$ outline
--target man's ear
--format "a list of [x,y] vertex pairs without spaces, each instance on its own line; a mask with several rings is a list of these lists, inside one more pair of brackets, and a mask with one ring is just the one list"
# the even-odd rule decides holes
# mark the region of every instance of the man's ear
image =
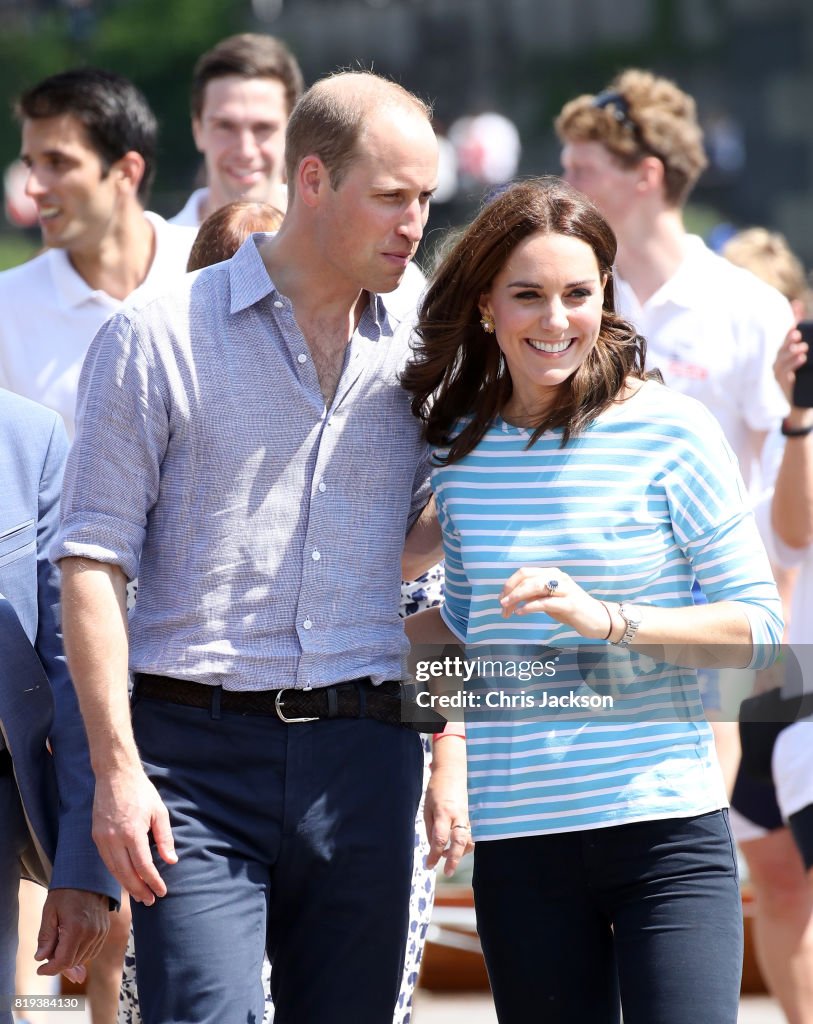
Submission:
[[143,155],[131,149],[112,165],[108,174],[114,174],[129,193],[136,196],[145,172],[146,166]]
[[663,193],[665,174],[665,167],[660,158],[653,156],[645,156],[637,166],[638,176],[638,184],[641,190],[649,192],[654,191]]
[[329,176],[325,167],[320,158],[315,154],[310,154],[301,160],[296,171],[296,179],[297,191],[302,200],[307,206],[314,207],[318,205],[325,194],[326,190],[330,189]]

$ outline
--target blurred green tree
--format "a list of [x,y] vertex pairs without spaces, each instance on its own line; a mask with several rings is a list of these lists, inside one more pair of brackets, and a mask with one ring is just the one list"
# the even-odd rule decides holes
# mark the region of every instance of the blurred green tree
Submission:
[[[144,91],[161,124],[155,208],[160,208],[162,195],[187,192],[196,169],[196,156],[189,126],[189,84],[196,57],[224,36],[246,29],[250,21],[249,0],[93,0],[83,3],[63,3],[58,6],[40,4],[0,35],[0,104],[3,110],[0,132],[0,167],[5,167],[19,153],[19,133],[12,116],[13,100],[22,89],[49,75],[76,65],[96,65],[130,77]],[[168,212],[176,212],[171,198]]]

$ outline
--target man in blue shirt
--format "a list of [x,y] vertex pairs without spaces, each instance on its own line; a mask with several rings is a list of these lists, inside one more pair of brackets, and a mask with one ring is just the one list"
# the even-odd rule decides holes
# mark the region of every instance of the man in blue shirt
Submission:
[[[66,644],[84,713],[97,780],[95,835],[104,859],[133,897],[141,1005],[145,1024],[178,1019],[218,1022],[261,1018],[260,964],[265,946],[274,966],[272,990],[278,1023],[379,1022],[390,1019],[400,980],[422,755],[417,734],[400,725],[400,683],[406,642],[398,616],[403,539],[428,499],[428,453],[397,378],[409,352],[410,324],[387,311],[378,294],[396,289],[419,243],[437,177],[437,147],[426,106],[406,91],[369,73],[344,73],[316,83],[294,109],[286,138],[289,211],[278,235],[251,238],[231,261],[203,271],[174,292],[113,317],[93,342],[80,385],[77,440],[66,476],[62,528],[53,552],[66,578]],[[125,581],[139,575],[139,597],[128,630],[124,610]],[[438,799],[445,836],[449,837],[455,799]],[[136,678],[132,728],[127,700],[127,661]]]

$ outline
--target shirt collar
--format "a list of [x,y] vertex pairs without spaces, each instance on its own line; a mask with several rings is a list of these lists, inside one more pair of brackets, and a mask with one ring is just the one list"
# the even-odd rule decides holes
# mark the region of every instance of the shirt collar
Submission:
[[114,312],[122,304],[104,291],[92,289],[72,265],[66,251],[62,249],[49,249],[47,253],[53,283],[61,306],[66,309],[76,308],[88,301],[95,301],[107,306]]
[[691,309],[696,307],[698,293],[703,290],[708,280],[707,259],[711,254],[701,237],[688,234],[685,238],[683,259],[672,276],[651,295],[643,305],[639,302],[632,289],[626,280],[616,275],[616,289],[622,303],[637,314],[649,309],[669,303],[675,306]]
[[[251,235],[242,245],[229,262],[229,275],[231,300],[230,307],[231,315],[240,312],[268,297],[279,294],[270,277],[260,254],[259,247],[265,239],[270,237],[269,233],[258,232]],[[387,309],[380,295],[371,293],[369,303],[364,313],[371,315],[379,336],[386,331],[391,332],[393,328]]]
[[[65,249],[51,249],[46,251],[50,266],[52,279],[61,306],[66,309],[76,308],[88,301],[96,302],[115,312],[121,307],[122,301],[113,297],[103,290],[91,288],[73,266]],[[173,257],[175,253],[165,253],[161,241],[162,232],[167,223],[159,216],[149,211],[144,211],[144,217],[152,226],[155,239],[155,249],[153,258],[142,286],[148,281],[153,273],[159,276],[166,271],[175,271],[176,267],[169,262],[165,269],[162,265],[169,257]]]

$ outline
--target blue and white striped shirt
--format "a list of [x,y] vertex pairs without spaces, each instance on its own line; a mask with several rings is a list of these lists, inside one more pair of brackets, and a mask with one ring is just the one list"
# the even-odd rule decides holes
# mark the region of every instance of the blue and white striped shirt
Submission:
[[[433,480],[446,551],[446,601],[442,617],[473,655],[540,651],[545,646],[612,653],[609,663],[596,671],[612,671],[613,659],[629,656],[601,641],[586,641],[576,631],[541,613],[503,619],[498,599],[504,583],[519,567],[537,564],[562,568],[597,599],[674,607],[692,604],[692,584],[695,573],[710,601],[740,601],[750,621],[756,660],[778,645],[782,627],[776,590],[732,454],[714,418],[698,403],[651,381],[626,402],[610,408],[562,450],[560,430],[547,432],[528,450],[529,433],[497,419],[476,449],[456,464],[434,469]],[[700,814],[726,805],[709,726],[701,716],[694,672],[677,669],[647,674],[647,658],[624,681],[628,712],[620,722],[607,715],[579,713],[475,716],[467,725],[471,820],[477,841],[613,825],[633,821]],[[574,689],[592,693],[574,659],[564,658],[553,680],[535,679],[524,689],[533,697]]]
[[229,261],[190,276],[173,292],[113,316],[94,339],[80,381],[78,432],[65,475],[61,529],[51,557],[79,556],[119,565],[129,578],[139,577],[138,599],[130,621],[130,668],[239,690],[317,686],[368,675],[376,681],[401,678],[406,642],[399,614],[400,557],[407,528],[429,498],[429,454],[398,378],[409,352],[410,323],[387,312],[380,298],[373,297],[351,341],[333,404],[326,410],[310,351],[295,321],[291,302],[274,288],[258,252],[256,235]]

